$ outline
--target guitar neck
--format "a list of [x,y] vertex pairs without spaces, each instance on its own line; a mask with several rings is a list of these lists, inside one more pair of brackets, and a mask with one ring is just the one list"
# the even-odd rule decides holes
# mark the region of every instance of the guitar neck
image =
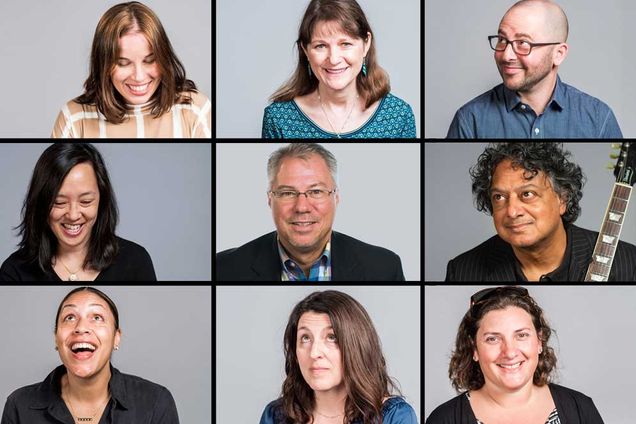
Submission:
[[592,260],[588,268],[585,281],[599,282],[608,281],[620,235],[625,215],[628,205],[632,189],[630,185],[619,183],[615,183],[594,250]]

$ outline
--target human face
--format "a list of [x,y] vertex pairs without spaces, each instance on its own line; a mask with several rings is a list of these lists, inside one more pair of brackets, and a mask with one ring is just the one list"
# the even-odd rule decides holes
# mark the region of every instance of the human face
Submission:
[[124,98],[128,104],[135,105],[147,103],[157,89],[160,83],[160,69],[146,37],[141,32],[129,32],[121,37],[119,41],[120,55],[114,68],[111,74],[111,79],[116,89]]
[[[529,56],[517,55],[513,49],[510,44],[503,52],[494,51],[494,55],[497,67],[505,85],[508,89],[522,93],[531,91],[552,74],[555,76],[557,68],[563,59],[563,49],[559,50],[559,46],[551,46],[533,47]],[[551,37],[548,32],[544,30],[545,24],[542,13],[533,13],[533,9],[521,7],[511,9],[505,16],[500,23],[498,34],[509,40],[523,40],[531,42],[554,42],[559,40],[547,39]]]
[[510,160],[506,160],[498,164],[493,175],[491,187],[492,216],[498,235],[505,241],[515,247],[522,248],[531,248],[542,244],[564,228],[561,217],[566,212],[566,204],[553,189],[549,178],[541,171],[534,177],[528,180],[524,178],[524,173],[528,173],[523,167],[513,168]]
[[355,84],[356,78],[361,71],[363,60],[369,49],[371,41],[371,36],[369,32],[367,41],[352,37],[344,32],[338,23],[321,21],[316,24],[313,32],[311,41],[307,46],[303,47],[307,56],[313,73],[320,83],[332,90],[342,90]]
[[514,306],[510,306],[504,309],[490,311],[481,318],[475,339],[475,347],[473,359],[477,359],[485,379],[486,385],[508,392],[514,392],[532,383],[534,373],[538,364],[538,358],[541,346],[541,341],[532,321],[531,315],[521,308]]
[[49,215],[49,226],[56,237],[61,248],[66,249],[84,248],[89,242],[92,230],[97,218],[100,195],[94,170],[90,163],[80,163],[72,168],[64,179],[61,187],[55,198],[54,203]]
[[[115,331],[115,320],[113,314],[108,305],[102,298],[95,294],[87,291],[79,291],[68,298],[63,304],[58,318],[55,342],[60,358],[67,369],[68,373],[80,378],[89,378],[98,374],[107,368],[113,348],[119,345],[121,334],[119,330]],[[77,343],[86,343],[83,347]]]
[[[300,253],[301,254],[322,251],[330,237],[336,208],[339,201],[339,196],[336,191],[320,202],[300,194],[297,199],[288,203],[269,195],[268,203],[271,208],[280,241],[290,254]],[[310,189],[321,189],[329,191],[335,189],[335,183],[332,178],[326,163],[322,157],[316,154],[311,154],[306,159],[296,158],[284,158],[271,186],[272,191],[286,189],[304,192]]]
[[300,317],[298,323],[296,353],[302,375],[309,386],[315,391],[323,392],[343,389],[343,383],[342,359],[337,339],[333,330],[329,316],[325,313],[307,312]]

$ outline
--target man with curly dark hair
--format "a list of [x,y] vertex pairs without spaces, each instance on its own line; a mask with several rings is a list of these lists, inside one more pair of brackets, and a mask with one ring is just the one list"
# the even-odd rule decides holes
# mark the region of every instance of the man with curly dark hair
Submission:
[[[569,159],[570,153],[562,149],[560,143],[548,142],[510,142],[492,144],[481,154],[476,165],[471,168],[472,188],[476,208],[492,216],[497,235],[448,262],[446,281],[583,281],[591,258],[598,233],[573,225],[581,211],[579,203],[583,195],[582,189],[586,179],[580,167]],[[609,280],[636,281],[636,246],[619,240]]]

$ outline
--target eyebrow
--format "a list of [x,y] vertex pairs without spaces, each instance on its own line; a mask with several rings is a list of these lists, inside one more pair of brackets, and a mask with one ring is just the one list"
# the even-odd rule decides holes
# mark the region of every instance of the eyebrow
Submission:
[[[73,304],[65,304],[62,309],[66,308],[67,307],[73,307],[77,308],[77,305]],[[93,303],[88,305],[89,306],[98,306],[103,308],[104,309],[105,309],[103,305],[102,304],[97,304]]]
[[[525,327],[514,331],[514,333],[517,333],[523,331],[533,331],[529,328]],[[500,335],[503,333],[495,332],[483,332],[484,336],[487,335]]]
[[[526,33],[515,33],[514,35],[515,39],[518,39],[519,37],[532,39],[534,38],[530,35]],[[505,35],[502,30],[498,30],[498,35]]]
[[[536,189],[541,189],[543,188],[535,184],[526,184],[524,185],[516,188],[512,191],[519,191],[533,188]],[[502,193],[506,193],[507,191],[503,189],[495,187],[492,187],[490,191],[491,193],[495,192]]]
[[[94,195],[97,193],[93,191],[88,191],[90,192],[85,192],[79,195],[79,197],[81,197],[87,195]],[[67,198],[70,197],[64,194],[59,194],[55,197],[62,197]]]
[[[276,189],[287,189],[298,190],[296,187],[288,185],[280,185],[276,187],[278,188]],[[322,183],[315,183],[310,185],[306,188],[310,189],[314,187],[321,186],[325,186],[326,188],[326,184]]]

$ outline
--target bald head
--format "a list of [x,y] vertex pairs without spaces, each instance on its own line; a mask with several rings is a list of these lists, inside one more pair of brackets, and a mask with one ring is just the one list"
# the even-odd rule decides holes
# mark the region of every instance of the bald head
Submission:
[[543,36],[547,38],[541,41],[566,43],[569,29],[567,17],[561,7],[552,1],[548,0],[521,0],[514,4],[506,13],[502,19],[500,26],[505,22],[507,18],[525,18],[536,23]]

